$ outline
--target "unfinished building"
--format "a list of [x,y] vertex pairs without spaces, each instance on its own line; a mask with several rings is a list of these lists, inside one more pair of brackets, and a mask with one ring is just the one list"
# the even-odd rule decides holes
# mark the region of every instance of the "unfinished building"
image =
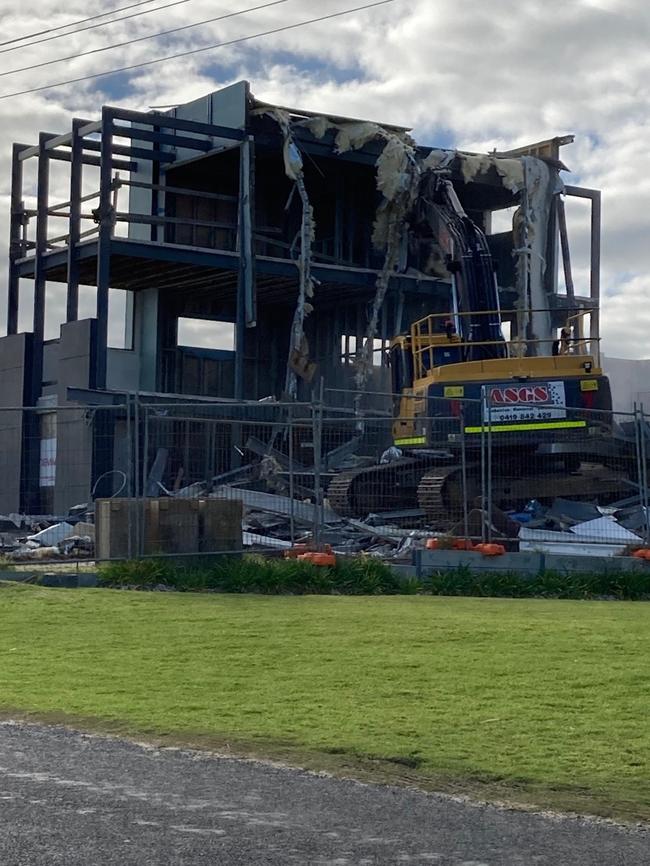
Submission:
[[[571,307],[591,312],[592,333],[597,334],[600,217],[598,192],[571,187],[562,191],[591,200],[591,280],[589,297],[578,297],[573,290],[560,190],[560,148],[572,138],[556,138],[515,152],[478,156],[416,145],[406,129],[269,105],[255,99],[245,81],[172,109],[144,113],[106,106],[98,120],[76,119],[64,134],[42,132],[36,145],[13,145],[7,335],[0,340],[0,407],[38,407],[33,414],[2,410],[4,487],[0,497],[0,511],[61,512],[95,494],[111,495],[115,482],[109,473],[128,459],[123,446],[130,420],[115,413],[98,438],[87,417],[93,407],[124,404],[131,393],[152,401],[215,403],[308,398],[317,383],[329,400],[352,405],[351,391],[389,392],[386,350],[391,339],[427,313],[449,311],[449,282],[432,239],[414,239],[405,228],[405,216],[413,202],[415,176],[426,170],[446,171],[467,214],[485,231],[495,261],[503,316],[514,341],[522,328],[516,312],[523,293],[537,292],[536,305],[559,328]],[[66,286],[66,318],[54,339],[46,339],[46,294],[54,282]],[[191,346],[184,338],[196,321],[222,322],[220,345]],[[119,348],[109,345],[110,297],[122,291],[125,340]],[[53,201],[48,174],[53,160],[69,165],[69,195],[65,201]],[[36,163],[35,207],[25,206],[24,168]],[[528,255],[522,259],[511,213],[523,213]],[[90,289],[96,299],[96,315],[80,319],[80,292]],[[29,329],[19,333],[19,309],[30,295],[34,287]],[[44,442],[50,443],[52,470],[43,469]],[[560,263],[566,275],[558,288]]]

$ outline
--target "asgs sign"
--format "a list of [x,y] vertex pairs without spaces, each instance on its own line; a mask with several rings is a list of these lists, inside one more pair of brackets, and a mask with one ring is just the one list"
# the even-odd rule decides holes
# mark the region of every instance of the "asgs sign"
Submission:
[[490,394],[490,401],[492,405],[501,406],[501,405],[526,404],[535,403],[533,404],[547,403],[551,402],[550,394],[548,385],[537,385],[533,386],[519,386],[497,387],[491,389]]
[[488,387],[487,404],[484,410],[485,420],[495,423],[560,419],[566,417],[566,407],[564,383],[560,381],[513,385],[511,384],[496,385]]

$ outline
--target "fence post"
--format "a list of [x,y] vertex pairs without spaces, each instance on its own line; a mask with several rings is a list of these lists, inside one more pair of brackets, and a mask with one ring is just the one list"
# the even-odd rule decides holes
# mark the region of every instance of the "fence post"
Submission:
[[314,538],[314,542],[319,543],[321,538],[322,522],[322,502],[321,477],[322,445],[322,406],[323,384],[321,379],[320,396],[320,400],[313,399],[312,406],[313,457],[314,463],[315,511],[315,517],[313,533]]
[[[132,403],[131,394],[127,392],[126,397],[126,440],[127,462],[127,486],[126,495],[129,500],[133,495],[133,443],[131,423],[131,407]],[[127,531],[127,556],[130,561],[133,557],[133,528],[132,523],[129,519]]]
[[481,502],[482,506],[481,531],[481,541],[486,542],[486,532],[485,521],[483,517],[483,507],[486,501],[487,488],[486,445],[486,422],[487,410],[486,387],[482,385],[481,390],[481,484]]
[[641,422],[639,414],[639,409],[636,400],[633,405],[634,428],[635,438],[635,453],[636,479],[638,487],[639,499],[639,505],[643,507],[643,479],[642,470],[641,441]]
[[641,494],[641,502],[644,512],[644,523],[645,529],[644,540],[646,544],[650,541],[650,519],[648,511],[649,500],[648,495],[647,468],[646,424],[644,407],[641,403],[640,410],[640,455],[641,459],[640,470]]
[[491,404],[486,395],[486,401],[488,418],[487,457],[487,502],[486,506],[487,518],[487,541],[492,543],[492,487],[493,455],[492,450],[493,444],[491,414]]
[[289,466],[289,486],[290,508],[290,539],[293,546],[295,541],[295,512],[294,467],[294,441],[293,418],[293,407],[289,404],[288,411],[288,444]]
[[140,413],[141,407],[140,400],[140,396],[137,391],[134,395],[134,474],[133,478],[134,484],[134,509],[136,540],[136,548],[135,553],[136,557],[141,557],[143,550],[143,519],[142,506],[140,500],[140,485],[139,480],[140,476],[139,469],[141,456],[140,439],[141,422]]
[[463,524],[465,539],[468,540],[469,536],[468,484],[467,473],[466,451],[465,430],[465,411],[464,404],[461,400],[460,405],[459,417],[461,426],[461,462],[462,484],[463,506]]

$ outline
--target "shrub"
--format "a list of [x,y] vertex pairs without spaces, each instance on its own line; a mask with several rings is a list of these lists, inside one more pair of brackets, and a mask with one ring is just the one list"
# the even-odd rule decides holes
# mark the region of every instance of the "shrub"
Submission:
[[457,569],[432,573],[424,582],[425,589],[435,595],[489,597],[581,599],[596,598],[610,598],[634,600],[650,598],[650,568],[623,572],[605,570],[591,573],[546,571],[536,575],[520,574],[513,572],[475,571],[466,566],[462,566]]
[[595,598],[650,599],[650,567],[627,572],[607,571],[591,573],[546,571],[536,576],[509,572],[471,570],[468,566],[433,573],[422,579],[399,577],[388,564],[371,557],[339,558],[334,567],[321,567],[305,561],[265,558],[255,554],[236,558],[225,558],[203,565],[186,564],[181,561],[153,559],[104,564],[99,566],[100,585],[151,589],[161,585],[181,591],[214,591],[230,593],[291,594],[389,595],[394,594],[413,595],[423,592],[443,596],[584,599]]

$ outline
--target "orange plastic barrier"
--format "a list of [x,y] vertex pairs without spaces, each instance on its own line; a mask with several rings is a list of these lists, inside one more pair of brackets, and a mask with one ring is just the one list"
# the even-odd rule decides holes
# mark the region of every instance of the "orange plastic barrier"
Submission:
[[483,543],[476,545],[475,549],[485,556],[497,556],[505,554],[505,548],[503,545],[494,543]]
[[289,559],[297,559],[307,553],[317,553],[332,554],[332,549],[330,544],[323,544],[315,546],[307,543],[298,543],[291,548],[284,551],[283,554],[284,558]]
[[305,544],[295,544],[292,548],[284,550],[283,555],[285,559],[297,559],[301,555],[308,551],[308,546]]
[[334,554],[325,552],[316,552],[312,551],[312,552],[303,553],[298,555],[297,560],[302,561],[311,562],[313,565],[330,567],[336,565],[336,558]]
[[[451,549],[456,550],[473,550],[474,546],[471,540],[463,538],[456,538],[451,541]],[[445,549],[439,538],[431,538],[426,540],[425,547],[429,550]]]
[[473,542],[469,539],[462,538],[458,538],[453,540],[453,550],[463,550],[470,551],[475,549]]

